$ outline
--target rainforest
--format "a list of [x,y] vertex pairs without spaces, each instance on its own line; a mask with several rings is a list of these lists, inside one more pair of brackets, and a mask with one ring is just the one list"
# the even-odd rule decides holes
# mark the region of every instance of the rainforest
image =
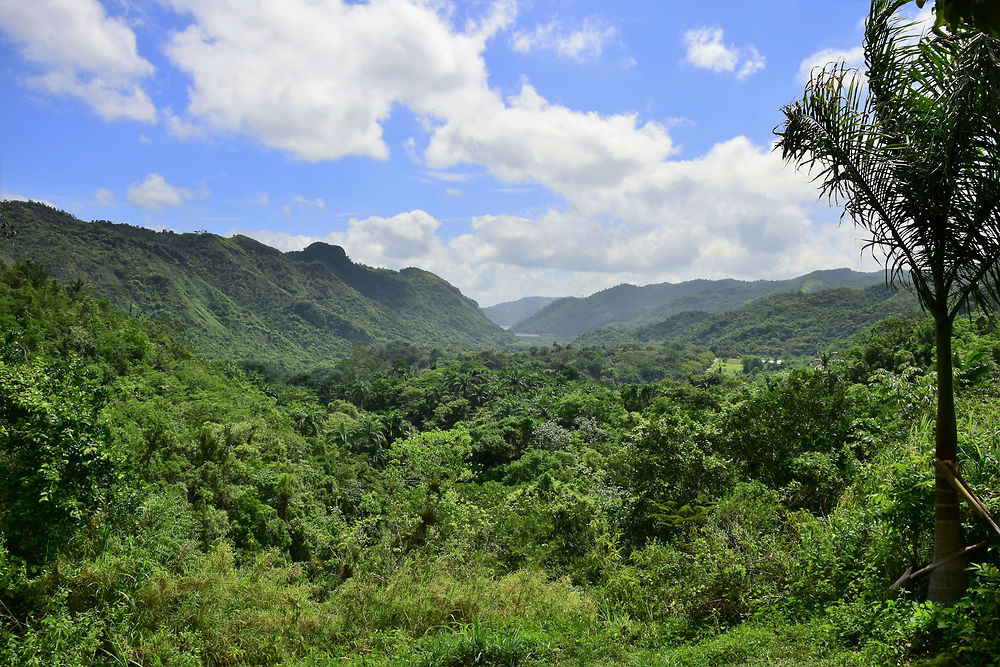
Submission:
[[[817,3],[783,3],[780,11],[847,27],[858,46],[844,52],[783,26],[803,24],[734,3],[750,33],[704,24],[702,3],[616,5],[631,21],[578,15],[571,34],[544,3],[368,3],[157,3],[0,3],[5,102],[0,213],[0,665],[314,665],[431,667],[997,665],[1000,645],[1000,9],[985,0],[918,2],[872,0],[864,22]],[[713,99],[729,134],[788,82],[797,62],[800,97],[773,112],[781,119],[765,140],[739,135],[692,156],[670,134],[704,143]],[[203,180],[176,187],[157,171],[115,192],[96,181],[155,158]],[[687,91],[697,77],[700,121],[654,114],[659,91]],[[54,195],[68,209],[123,215],[87,221],[55,204],[11,193],[8,184]],[[586,78],[587,95],[565,88],[567,101],[601,108],[581,112],[537,90]],[[645,63],[676,62],[675,73],[651,83]],[[115,158],[65,166],[87,145]],[[744,110],[729,93],[756,76]],[[455,286],[458,281],[495,302],[486,309]],[[202,221],[233,225],[225,235],[194,227]],[[518,10],[550,20],[529,30]],[[321,182],[331,200],[299,194]],[[614,86],[625,102],[593,102]],[[766,41],[769,62],[747,34]],[[283,193],[283,206],[254,182]]]
[[[707,372],[712,352],[676,342],[589,348],[569,345],[447,353],[410,346],[358,348],[341,360],[285,376],[261,366],[209,360],[160,322],[124,315],[85,285],[54,281],[43,266],[28,261],[2,267],[0,384],[2,651],[10,664],[348,664],[365,665],[786,664],[990,663],[997,655],[1000,572],[990,549],[971,561],[969,591],[951,607],[925,602],[926,577],[894,592],[889,587],[907,568],[928,563],[932,541],[933,327],[920,314],[883,320],[845,340],[815,363],[736,374]],[[955,354],[964,478],[994,513],[1000,505],[1000,334],[995,320],[971,316],[956,323]],[[988,527],[971,515],[965,518],[968,544],[989,538]]]

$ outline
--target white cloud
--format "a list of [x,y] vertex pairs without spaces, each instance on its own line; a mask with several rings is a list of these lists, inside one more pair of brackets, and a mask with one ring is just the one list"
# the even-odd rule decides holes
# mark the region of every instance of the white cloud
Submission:
[[54,94],[79,98],[105,120],[126,119],[153,123],[156,118],[156,109],[141,85],[142,80],[154,74],[154,66],[137,53],[135,33],[121,20],[107,16],[103,7],[97,0],[33,0],[25,3],[12,0],[0,3],[0,26],[9,39],[19,45],[22,58],[36,65],[42,72],[27,78],[28,84]]
[[455,112],[447,122],[435,129],[425,155],[428,166],[444,169],[466,162],[484,165],[500,180],[513,183],[539,182],[564,195],[583,189],[616,187],[636,170],[659,162],[674,152],[674,146],[664,127],[654,122],[640,124],[636,114],[605,116],[574,111],[563,106],[550,104],[526,83],[518,95],[511,97],[505,105],[500,99],[493,100],[488,114]]
[[433,262],[442,260],[444,253],[444,244],[435,233],[441,223],[423,210],[414,210],[389,217],[374,216],[364,219],[350,218],[346,231],[329,233],[325,236],[294,235],[278,231],[233,229],[229,233],[242,233],[285,251],[301,249],[316,241],[320,241],[343,246],[355,260],[373,265],[395,267],[409,266],[408,261],[419,259]]
[[756,47],[751,44],[744,48],[744,60],[737,74],[737,78],[742,80],[763,69],[766,65],[766,58],[760,54]]
[[846,49],[824,49],[811,54],[802,61],[796,75],[796,83],[803,84],[808,81],[812,72],[821,70],[831,63],[844,63],[849,68],[857,68],[862,71],[865,65],[863,48],[859,46]]
[[207,190],[196,193],[187,188],[174,186],[166,182],[162,175],[155,173],[151,173],[141,182],[132,184],[126,191],[126,197],[134,205],[144,209],[157,210],[182,204],[185,200],[200,196],[207,196]]
[[513,50],[524,53],[535,51],[550,51],[562,57],[581,62],[593,60],[600,56],[605,45],[617,38],[617,30],[614,26],[606,25],[595,19],[586,19],[579,30],[565,31],[559,21],[553,20],[546,24],[536,24],[534,31],[518,31],[512,35],[510,42]]
[[165,108],[163,111],[164,120],[167,131],[170,135],[184,141],[192,139],[204,139],[206,135],[205,129],[197,124],[192,122],[177,115],[169,108]]
[[[480,169],[513,188],[545,186],[563,201],[543,213],[482,215],[471,219],[468,232],[446,240],[437,220],[426,211],[410,211],[387,217],[351,218],[346,229],[315,237],[263,231],[243,232],[287,250],[318,239],[343,245],[354,260],[395,268],[414,265],[436,272],[486,303],[538,292],[585,294],[618,282],[648,283],[699,277],[783,277],[833,265],[859,265],[854,230],[834,226],[815,205],[816,189],[767,150],[742,137],[722,142],[697,159],[677,160],[667,124],[643,119],[636,113],[601,115],[549,102],[528,81],[507,98],[490,88],[483,54],[488,40],[512,21],[511,5],[501,4],[486,18],[456,30],[442,3],[419,4],[398,0],[356,5],[263,0],[256,14],[221,0],[174,0],[194,21],[170,41],[167,54],[193,78],[185,117],[211,130],[241,132],[303,160],[337,159],[348,154],[384,158],[389,150],[382,138],[382,124],[395,106],[405,106],[416,115],[429,135],[422,155],[417,155],[418,137],[402,145],[434,180],[461,184]],[[724,44],[722,29],[710,29],[705,37],[691,38],[706,49],[694,59],[746,78],[765,65],[753,45],[738,48]],[[299,194],[282,208],[290,218],[295,208],[322,208]]]
[[415,138],[411,136],[406,139],[403,144],[404,151],[410,161],[416,164],[420,164],[421,160],[416,148],[416,143]]
[[56,204],[44,199],[26,197],[18,193],[14,192],[0,186],[0,201],[20,201],[29,202],[33,201],[41,203],[54,208],[59,208]]
[[308,199],[300,195],[295,195],[293,198],[292,203],[297,206],[308,208],[325,209],[325,202],[322,198]]
[[576,195],[566,210],[552,209],[535,216],[485,215],[473,218],[468,232],[444,240],[437,220],[422,210],[392,216],[350,220],[347,230],[316,237],[295,236],[273,231],[242,232],[283,249],[300,248],[317,239],[342,245],[355,261],[398,269],[412,264],[439,274],[482,303],[493,303],[545,291],[549,293],[582,296],[620,282],[643,284],[703,277],[786,278],[820,268],[839,266],[874,269],[875,263],[861,261],[857,232],[849,225],[831,224],[836,215],[815,207],[815,190],[804,176],[784,168],[777,156],[741,137],[717,145],[705,155],[693,160],[668,162],[632,173],[617,189],[589,199]]
[[719,72],[735,70],[739,57],[738,51],[733,47],[722,44],[723,34],[722,28],[703,27],[689,30],[684,34],[684,40],[687,47],[686,60],[694,66]]
[[291,201],[283,206],[286,217],[291,217],[293,209],[297,208],[314,209],[325,209],[325,202],[322,198],[308,199],[298,194],[293,196]]
[[759,52],[755,45],[751,44],[744,47],[738,47],[723,42],[724,34],[723,28],[715,26],[694,28],[687,31],[683,37],[687,48],[685,60],[695,67],[711,70],[718,73],[725,72],[735,72],[738,79],[744,79],[765,68],[766,60]]
[[298,0],[262,0],[257,11],[246,11],[244,6],[220,0],[174,0],[174,7],[193,16],[193,24],[170,39],[166,51],[175,64],[191,76],[189,115],[215,129],[250,134],[268,145],[309,161],[336,159],[350,154],[382,159],[389,155],[380,127],[396,104],[403,104],[423,114],[454,108],[489,95],[482,52],[487,39],[512,20],[512,5],[497,4],[490,15],[456,33],[447,17],[435,11],[437,4],[397,0],[359,4],[339,2],[315,3]]
[[918,35],[926,34],[933,29],[936,18],[934,11],[933,3],[928,3],[914,13],[915,5],[907,5],[903,10],[903,14],[909,18],[914,24],[912,28],[911,33]]
[[116,204],[115,196],[111,190],[102,187],[95,191],[94,197],[96,202],[101,205],[108,206],[112,206]]
[[[848,69],[856,69],[863,82],[865,78],[864,48],[860,45],[846,48],[826,48],[818,51],[804,58],[800,65],[795,78],[796,83],[803,84],[808,81],[812,72],[820,70],[832,63],[843,63]],[[909,23],[903,34],[910,38],[916,38],[929,32],[934,27],[935,17],[933,10],[933,3],[927,3],[923,8],[917,9],[915,5],[908,5],[902,9],[901,16]],[[863,31],[866,19],[861,19],[858,25],[858,30]]]
[[462,197],[464,193],[461,189],[453,188],[446,188],[445,193],[447,196],[455,198]]
[[479,174],[458,172],[434,171],[429,171],[425,174],[434,179],[449,182],[456,182],[463,183],[468,182],[480,175]]

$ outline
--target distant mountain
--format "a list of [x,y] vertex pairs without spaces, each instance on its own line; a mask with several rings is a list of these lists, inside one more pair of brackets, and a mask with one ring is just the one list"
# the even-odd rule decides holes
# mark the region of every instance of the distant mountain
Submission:
[[919,308],[916,297],[905,290],[893,291],[881,284],[862,289],[839,288],[807,293],[780,293],[761,298],[734,310],[714,314],[702,311],[687,311],[676,314],[660,322],[629,329],[609,327],[581,335],[576,341],[579,345],[598,345],[613,346],[634,342],[642,343],[670,341],[691,343],[707,347],[720,356],[738,357],[748,355],[787,359],[815,356],[828,347],[889,316],[912,312]]
[[15,243],[0,244],[0,261],[30,260],[48,267],[63,282],[79,279],[103,293],[115,305],[129,313],[165,318],[184,328],[187,336],[208,356],[226,359],[259,359],[299,366],[346,355],[354,346],[401,342],[437,347],[503,347],[515,339],[485,318],[474,301],[434,274],[413,267],[394,272],[353,263],[342,248],[318,242],[299,252],[284,253],[241,235],[226,239],[209,233],[178,234],[101,221],[89,223],[37,202],[2,202],[0,212],[16,231]]
[[557,299],[557,297],[535,297],[523,297],[515,301],[501,303],[493,306],[482,308],[482,311],[486,317],[499,326],[507,328],[529,317]]
[[675,284],[663,283],[640,287],[626,284],[603,290],[585,298],[568,297],[556,300],[533,315],[511,327],[511,331],[521,334],[550,335],[562,340],[571,340],[583,333],[610,326],[627,328],[660,321],[674,314],[689,310],[716,312],[736,309],[755,299],[779,292],[810,292],[822,289],[842,287],[863,288],[883,281],[882,273],[861,273],[845,269],[816,271],[793,279],[776,281],[694,280]]

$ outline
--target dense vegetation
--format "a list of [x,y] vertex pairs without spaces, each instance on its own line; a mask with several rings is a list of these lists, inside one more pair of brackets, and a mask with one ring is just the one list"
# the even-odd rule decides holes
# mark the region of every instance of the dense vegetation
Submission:
[[399,341],[441,347],[501,347],[515,340],[480,314],[477,304],[437,276],[413,267],[395,272],[351,263],[343,249],[318,242],[301,252],[283,253],[241,235],[227,239],[209,233],[179,234],[104,222],[87,223],[40,203],[8,201],[0,203],[0,215],[17,234],[15,244],[0,244],[0,260],[30,260],[49,267],[55,277],[66,282],[80,281],[96,288],[121,310],[148,317],[163,317],[175,327],[183,327],[198,349],[214,358],[263,360],[293,368],[315,364],[327,358],[344,356],[356,345],[376,345]]
[[586,332],[609,326],[628,328],[657,322],[684,311],[718,312],[736,309],[755,299],[781,292],[806,292],[839,287],[863,288],[883,281],[881,274],[856,272],[845,269],[814,271],[794,279],[777,281],[695,280],[675,284],[665,283],[639,287],[626,284],[606,289],[581,299],[572,297],[557,299],[531,316],[511,327],[512,331],[523,334],[550,335],[561,341],[569,341]]
[[[995,547],[977,552],[968,593],[950,608],[924,603],[922,585],[895,594],[887,588],[906,567],[929,561],[932,536],[932,328],[921,319],[885,322],[859,336],[825,368],[800,367],[743,379],[703,373],[710,355],[678,344],[608,350],[563,346],[451,356],[407,346],[356,351],[341,362],[282,379],[245,366],[205,360],[158,323],[124,316],[77,282],[64,286],[31,263],[0,268],[0,662],[7,664],[324,664],[385,665],[990,664],[1000,652],[1000,578]],[[955,350],[964,476],[995,514],[1000,508],[1000,336],[995,320],[957,322]],[[968,542],[987,538],[980,522],[966,518]]]
[[532,315],[557,299],[554,297],[525,297],[515,301],[501,303],[482,309],[485,316],[500,327],[509,327]]
[[936,481],[934,561],[940,566],[931,571],[928,599],[947,604],[962,596],[967,587],[958,492],[950,482],[959,472],[960,465],[952,347],[955,319],[976,305],[985,313],[996,312],[1000,297],[1000,158],[997,148],[1000,131],[1000,39],[994,29],[1000,13],[972,3],[941,1],[934,31],[915,38],[915,28],[896,13],[909,0],[873,0],[865,25],[863,83],[858,72],[842,63],[830,63],[812,72],[801,99],[783,107],[784,122],[775,132],[782,157],[810,174],[823,196],[843,206],[844,215],[864,232],[866,247],[883,260],[889,284],[908,281],[935,325],[936,399],[935,457]]
[[685,311],[660,322],[631,329],[609,327],[581,335],[576,342],[582,345],[619,345],[630,342],[642,343],[672,341],[682,341],[708,347],[719,357],[739,357],[748,355],[782,360],[799,359],[810,360],[826,349],[889,316],[907,314],[919,309],[915,297],[907,291],[896,292],[877,285],[864,289],[840,288],[803,293],[799,292],[783,293],[757,299],[738,309],[714,314],[701,311]]

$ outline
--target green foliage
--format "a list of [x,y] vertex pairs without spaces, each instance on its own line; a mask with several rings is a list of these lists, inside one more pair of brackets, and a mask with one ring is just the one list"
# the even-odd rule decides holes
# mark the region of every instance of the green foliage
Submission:
[[512,302],[500,303],[493,306],[482,308],[484,315],[497,325],[508,328],[532,315],[557,299],[553,297],[525,297]]
[[[706,374],[706,352],[680,346],[632,346],[611,350],[565,346],[455,354],[404,346],[362,350],[285,383],[265,368],[205,361],[154,322],[126,317],[87,293],[55,282],[36,267],[4,267],[0,298],[4,350],[0,384],[5,419],[0,461],[26,479],[52,484],[51,501],[32,500],[22,514],[5,513],[0,551],[0,662],[7,664],[332,664],[753,664],[904,664],[929,657],[986,665],[997,650],[990,631],[998,622],[995,551],[983,551],[967,596],[948,609],[913,604],[925,584],[895,595],[886,589],[907,567],[929,562],[933,527],[929,522],[932,377],[924,365],[925,335],[911,324],[886,325],[862,335],[821,369],[791,368],[747,379]],[[956,328],[964,476],[994,513],[1000,515],[998,333],[991,321],[971,321]],[[16,428],[48,446],[27,449],[8,437]],[[970,517],[964,526],[970,540],[986,539],[985,529]],[[26,548],[25,536],[43,536],[49,548]],[[22,489],[6,474],[0,481],[5,494]]]
[[[1000,37],[1000,8],[988,0],[936,0],[934,5],[935,19],[935,30],[947,29],[952,32],[971,29],[984,32],[994,37]],[[917,4],[922,7],[926,0],[918,0]]]
[[844,386],[832,372],[795,369],[786,374],[758,380],[744,398],[728,407],[722,416],[720,450],[739,463],[746,475],[782,492],[789,506],[804,508],[824,514],[836,503],[855,461],[851,439],[852,407]]
[[628,342],[649,343],[663,341],[677,341],[707,347],[721,357],[752,355],[787,361],[804,358],[811,359],[855,333],[887,317],[916,310],[918,306],[915,298],[907,293],[897,293],[877,285],[863,289],[841,288],[777,294],[762,297],[726,312],[684,311],[659,322],[629,329],[609,327],[584,334],[576,340],[583,345],[619,345]]
[[782,292],[808,292],[823,288],[847,287],[863,288],[879,282],[878,274],[858,273],[845,269],[815,272],[789,280],[780,281],[694,280],[676,284],[666,283],[638,287],[626,284],[606,289],[584,298],[564,298],[556,300],[511,328],[516,333],[554,336],[559,340],[571,340],[585,333],[604,327],[628,328],[656,322],[686,311],[718,312],[737,309],[755,299]]
[[291,370],[347,355],[354,346],[399,341],[449,347],[502,347],[516,340],[485,319],[474,302],[433,274],[413,268],[397,272],[354,264],[339,247],[318,243],[300,252],[282,253],[241,235],[226,239],[210,234],[174,234],[100,221],[86,223],[38,202],[0,202],[0,216],[18,231],[16,243],[0,244],[0,261],[29,260],[47,265],[60,280],[93,286],[121,310],[151,318],[160,318],[184,332],[200,351],[222,359],[266,362]]
[[126,494],[120,486],[124,478],[121,456],[114,449],[108,429],[98,416],[106,398],[103,388],[91,378],[86,376],[73,360],[67,366],[39,361],[28,363],[18,360],[12,350],[6,349],[0,359],[0,531],[10,552],[31,562],[44,562],[63,547],[67,539],[81,527]]
[[502,667],[518,667],[522,665],[537,664],[544,653],[539,648],[538,644],[515,629],[498,635],[487,633],[476,619],[472,624],[459,626],[450,634],[442,636],[427,648],[425,653],[409,663],[415,667],[462,667],[478,665]]

